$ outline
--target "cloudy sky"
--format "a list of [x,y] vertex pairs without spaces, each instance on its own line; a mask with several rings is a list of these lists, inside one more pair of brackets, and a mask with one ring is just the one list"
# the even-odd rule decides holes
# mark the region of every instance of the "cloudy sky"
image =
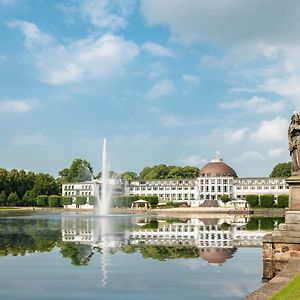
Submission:
[[107,137],[111,168],[118,172],[130,170],[139,172],[143,167],[161,163],[179,165],[194,165],[200,167],[214,157],[217,150],[221,151],[223,159],[235,169],[239,176],[268,176],[276,163],[289,160],[287,145],[287,127],[293,110],[300,110],[300,2],[295,0],[225,0],[221,1],[215,0],[74,0],[0,0],[0,166],[10,169],[15,168],[52,173],[55,177],[58,171],[69,165],[74,158],[84,158],[90,160],[96,172],[100,169],[102,140]]

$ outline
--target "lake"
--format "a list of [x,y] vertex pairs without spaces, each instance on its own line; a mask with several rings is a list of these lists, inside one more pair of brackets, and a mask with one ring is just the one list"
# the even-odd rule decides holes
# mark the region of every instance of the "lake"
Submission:
[[260,218],[244,216],[226,215],[221,219],[211,216],[192,218],[159,218],[154,216],[125,214],[102,217],[85,213],[59,213],[55,214],[37,213],[20,213],[12,215],[6,212],[0,219],[0,299],[114,299],[118,300],[129,299],[240,299],[261,285],[262,271],[262,236],[285,220],[281,218]]

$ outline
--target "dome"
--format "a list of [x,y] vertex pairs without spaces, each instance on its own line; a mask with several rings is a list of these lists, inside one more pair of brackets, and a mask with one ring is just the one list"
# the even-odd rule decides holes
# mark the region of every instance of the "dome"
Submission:
[[200,177],[217,177],[226,176],[233,177],[237,177],[237,175],[234,169],[231,168],[231,167],[224,163],[222,159],[214,159],[203,167],[200,171],[199,173]]
[[232,258],[237,249],[238,248],[202,248],[204,249],[200,249],[200,257],[205,260],[209,263],[212,264],[216,264],[221,265],[227,260]]

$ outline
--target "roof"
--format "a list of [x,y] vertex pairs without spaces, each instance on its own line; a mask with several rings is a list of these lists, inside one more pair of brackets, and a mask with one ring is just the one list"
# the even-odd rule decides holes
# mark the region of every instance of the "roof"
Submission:
[[214,159],[203,167],[200,171],[199,174],[200,177],[237,177],[237,174],[234,169],[229,166],[225,163],[224,163],[222,159]]
[[150,203],[148,201],[141,199],[134,201],[134,203]]

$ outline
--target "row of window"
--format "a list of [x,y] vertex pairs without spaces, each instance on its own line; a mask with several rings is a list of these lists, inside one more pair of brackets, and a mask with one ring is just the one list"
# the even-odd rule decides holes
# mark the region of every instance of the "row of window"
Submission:
[[233,182],[233,181],[231,178],[230,180],[228,179],[201,179],[200,182],[201,186],[203,184],[225,184],[223,185],[232,184]]
[[278,189],[282,190],[284,189],[288,189],[288,186],[281,185],[277,186],[276,185],[272,185],[270,186],[242,186],[244,187],[240,186],[237,186],[236,189],[239,190],[249,190],[247,189],[255,190],[255,189],[259,190],[266,189],[264,190],[270,189],[268,190],[272,189],[275,190],[273,189]]
[[159,191],[168,190],[194,190],[194,187],[171,187],[173,188],[169,187],[146,187],[148,188],[144,187],[132,187],[131,186],[130,191],[141,191],[139,190],[143,191],[148,190],[150,191],[155,190],[161,190]]

